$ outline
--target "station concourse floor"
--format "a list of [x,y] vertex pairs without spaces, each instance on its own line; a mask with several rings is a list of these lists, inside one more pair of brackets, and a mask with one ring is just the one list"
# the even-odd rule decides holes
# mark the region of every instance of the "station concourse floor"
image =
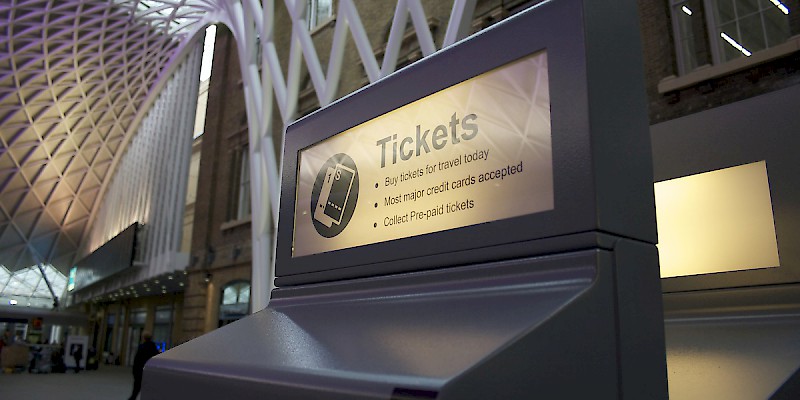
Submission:
[[65,373],[31,374],[27,372],[9,374],[0,372],[0,399],[7,400],[27,399],[37,400],[125,400],[131,395],[133,384],[133,376],[130,367],[101,365],[98,370],[82,371],[77,374],[70,370]]

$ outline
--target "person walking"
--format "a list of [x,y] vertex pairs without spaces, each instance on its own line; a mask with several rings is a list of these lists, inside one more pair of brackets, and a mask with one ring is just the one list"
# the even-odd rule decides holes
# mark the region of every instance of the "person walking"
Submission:
[[80,363],[82,359],[83,346],[79,344],[73,344],[72,347],[71,355],[72,355],[75,361],[75,370],[74,368],[75,373],[79,373],[81,368]]
[[2,354],[2,350],[5,345],[9,345],[10,343],[10,331],[6,330],[3,335],[0,339],[0,354]]
[[156,345],[152,340],[152,335],[146,332],[142,334],[143,342],[138,347],[134,359],[133,367],[134,383],[132,395],[128,400],[136,400],[137,397],[141,389],[144,366],[149,359],[160,353]]

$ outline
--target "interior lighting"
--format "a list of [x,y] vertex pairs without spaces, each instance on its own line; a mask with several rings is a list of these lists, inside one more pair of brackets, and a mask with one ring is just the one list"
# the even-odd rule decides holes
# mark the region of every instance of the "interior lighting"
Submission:
[[662,278],[775,267],[780,266],[766,165],[764,161],[654,183],[659,240],[658,247]]
[[170,274],[167,278],[169,279],[167,280],[173,280],[173,276],[171,275]]
[[9,301],[9,305],[17,305],[19,301],[12,299],[10,300]]
[[693,14],[692,10],[687,7],[685,5],[681,8],[684,13],[690,16]]
[[770,0],[780,11],[787,15],[789,14],[789,9],[782,3],[778,0]]
[[720,36],[725,40],[732,46],[741,52],[746,56],[748,57],[752,55],[752,53],[732,38],[725,33],[721,31]]

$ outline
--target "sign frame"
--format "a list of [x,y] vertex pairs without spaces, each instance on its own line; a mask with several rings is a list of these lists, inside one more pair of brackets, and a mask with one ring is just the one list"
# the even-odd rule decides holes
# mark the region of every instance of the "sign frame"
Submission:
[[[638,35],[629,34],[630,27],[622,27],[620,35],[608,35],[608,20],[616,10],[592,2],[548,1],[533,7],[459,43],[421,60],[286,127],[276,257],[276,285],[284,286],[422,270],[524,256],[534,256],[576,247],[603,247],[604,233],[657,243],[645,94],[641,82],[641,53]],[[394,240],[299,257],[292,256],[297,176],[300,152],[313,145],[388,112],[476,76],[540,51],[547,51],[551,114],[554,206],[552,210]],[[646,152],[646,157],[618,157],[621,147],[630,152]]]
[[295,220],[293,257],[321,253],[437,232],[545,211],[553,208],[553,199],[549,89],[547,53],[537,52],[394,110],[300,151]]

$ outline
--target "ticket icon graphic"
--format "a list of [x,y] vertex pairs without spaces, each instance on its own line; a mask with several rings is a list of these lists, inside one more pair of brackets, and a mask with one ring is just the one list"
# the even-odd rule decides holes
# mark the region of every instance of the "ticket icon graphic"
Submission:
[[352,188],[355,174],[354,170],[338,162],[334,167],[328,167],[326,171],[323,183],[314,212],[314,219],[329,228],[334,224],[338,225],[341,224]]

